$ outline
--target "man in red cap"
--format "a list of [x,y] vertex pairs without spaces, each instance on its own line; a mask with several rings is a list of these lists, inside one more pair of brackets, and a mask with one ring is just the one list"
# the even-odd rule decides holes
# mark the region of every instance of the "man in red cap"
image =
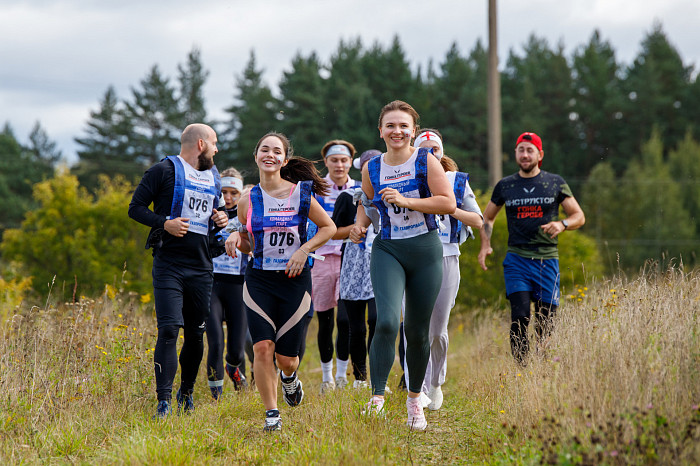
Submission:
[[[511,305],[511,323],[510,338],[512,354],[520,364],[525,365],[529,349],[527,330],[531,313],[531,302],[535,302],[535,328],[538,340],[546,337],[551,329],[551,321],[559,304],[559,270],[557,236],[564,231],[580,228],[585,222],[585,216],[568,185],[561,176],[540,170],[544,154],[541,139],[536,133],[526,132],[517,137],[515,156],[520,171],[500,180],[494,188],[491,199],[483,213],[484,224],[481,230],[481,247],[478,258],[479,264],[486,271],[486,257],[493,252],[490,243],[495,217],[505,204],[509,237],[507,253],[503,263],[507,297]],[[567,218],[559,219],[560,204]]]

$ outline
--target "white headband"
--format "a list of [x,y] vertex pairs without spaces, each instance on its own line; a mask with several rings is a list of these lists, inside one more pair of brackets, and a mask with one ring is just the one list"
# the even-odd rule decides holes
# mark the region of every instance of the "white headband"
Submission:
[[428,141],[433,141],[437,143],[440,149],[440,155],[433,154],[439,159],[437,160],[441,159],[443,154],[444,154],[444,150],[442,142],[439,136],[435,133],[431,131],[425,131],[415,138],[413,146],[417,148],[420,147],[423,142]]
[[221,188],[230,188],[237,189],[239,192],[243,190],[243,181],[236,177],[221,177]]
[[341,145],[338,144],[330,146],[326,152],[326,157],[330,155],[345,155],[349,157],[352,157],[351,153],[348,147],[344,145]]

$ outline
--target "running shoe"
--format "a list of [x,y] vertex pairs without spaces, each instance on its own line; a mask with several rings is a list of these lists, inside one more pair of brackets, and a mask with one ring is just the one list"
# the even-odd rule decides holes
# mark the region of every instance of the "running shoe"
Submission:
[[320,390],[320,394],[323,395],[332,391],[335,390],[336,386],[335,382],[333,380],[329,381],[326,381],[321,383]]
[[431,404],[432,400],[430,397],[423,392],[421,392],[419,397],[422,408],[426,408]]
[[225,370],[234,384],[234,390],[239,391],[248,388],[248,383],[245,377],[241,371],[239,367],[233,366],[227,363],[225,366]]
[[335,385],[337,389],[342,389],[346,387],[348,383],[348,379],[345,377],[336,377],[335,381]]
[[365,407],[361,413],[364,416],[378,416],[382,417],[386,414],[383,408],[385,401],[383,397],[377,396],[372,396],[369,402],[365,404]]
[[286,403],[291,407],[297,406],[302,402],[304,395],[302,383],[298,378],[295,370],[294,374],[290,377],[286,377],[280,370],[280,378],[282,383],[283,397]]
[[183,412],[186,414],[190,414],[194,412],[195,408],[193,397],[193,393],[183,394],[181,388],[180,388],[176,394],[176,398],[178,406],[178,412]]
[[221,386],[209,386],[213,400],[217,401],[222,394],[223,392],[223,387]]
[[353,388],[355,389],[359,389],[368,388],[369,386],[366,380],[355,380],[353,383]]
[[282,426],[282,423],[280,415],[279,410],[276,409],[266,410],[265,424],[263,428],[263,432],[272,432],[281,430]]
[[443,394],[440,386],[435,387],[431,386],[428,396],[431,400],[430,404],[426,407],[431,410],[438,410],[441,408],[443,401]]
[[427,428],[427,424],[421,403],[419,398],[413,398],[407,397],[406,405],[408,414],[407,419],[407,423],[408,427],[412,430],[422,431]]
[[169,400],[160,400],[157,406],[156,413],[153,417],[154,420],[163,419],[167,417],[171,414],[171,404]]

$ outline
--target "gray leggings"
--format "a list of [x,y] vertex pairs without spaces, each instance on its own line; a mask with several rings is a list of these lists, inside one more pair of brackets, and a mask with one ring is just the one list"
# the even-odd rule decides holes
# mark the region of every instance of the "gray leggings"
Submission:
[[377,311],[377,322],[369,356],[371,381],[373,394],[384,395],[387,379],[395,358],[395,346],[399,328],[403,295],[406,294],[406,307],[404,320],[406,340],[406,362],[410,378],[408,388],[411,392],[420,393],[429,356],[429,330],[432,311],[442,283],[442,246],[436,230],[422,235],[410,238],[389,240],[375,239],[372,250],[370,270]]

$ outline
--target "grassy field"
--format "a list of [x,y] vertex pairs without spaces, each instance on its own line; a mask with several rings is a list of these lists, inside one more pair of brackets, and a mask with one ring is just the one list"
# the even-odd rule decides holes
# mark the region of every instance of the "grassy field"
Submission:
[[[0,459],[1,463],[234,464],[369,464],[700,464],[700,274],[672,270],[629,280],[621,276],[606,282],[586,284],[564,297],[552,337],[538,346],[526,368],[515,365],[508,351],[508,310],[460,310],[452,319],[448,378],[442,410],[427,413],[429,425],[427,432],[409,432],[405,425],[405,394],[396,391],[387,397],[387,419],[366,419],[358,415],[370,391],[347,389],[322,396],[317,395],[321,377],[314,327],[310,328],[307,355],[299,372],[307,394],[301,406],[293,409],[280,402],[284,425],[280,433],[262,434],[263,409],[256,392],[235,393],[227,380],[221,401],[211,401],[203,366],[195,390],[196,412],[189,416],[172,416],[163,422],[150,420],[156,406],[151,358],[155,341],[155,320],[148,305],[141,305],[138,296],[105,294],[101,299],[0,312],[8,316],[0,331]],[[397,387],[399,371],[392,371],[390,388]]]

